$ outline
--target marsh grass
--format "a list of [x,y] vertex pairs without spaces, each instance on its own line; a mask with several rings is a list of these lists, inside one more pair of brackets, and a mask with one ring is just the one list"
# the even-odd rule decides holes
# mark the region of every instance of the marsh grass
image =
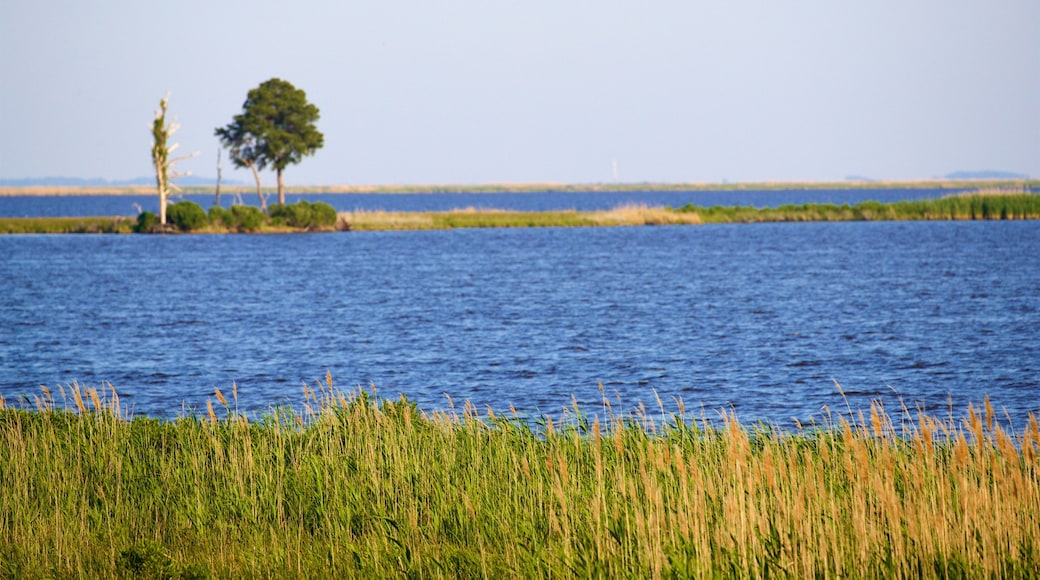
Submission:
[[1037,576],[1040,572],[1040,466],[1036,417],[1019,433],[1003,430],[989,401],[958,420],[903,410],[893,418],[878,403],[859,413],[829,413],[826,423],[787,433],[766,425],[742,426],[733,413],[721,412],[715,420],[687,415],[680,400],[676,410],[615,414],[606,398],[594,417],[576,405],[559,417],[532,422],[465,404],[426,414],[406,400],[379,400],[367,391],[341,392],[327,379],[305,389],[302,408],[278,407],[256,420],[237,412],[237,390],[215,392],[204,413],[167,422],[129,416],[113,388],[86,389],[74,384],[24,401],[32,409],[0,408],[0,576],[252,577],[256,576],[421,577],[954,577]]
[[634,204],[630,204],[604,211],[582,212],[573,210],[526,212],[488,209],[465,208],[442,212],[402,212],[358,211],[340,214],[340,220],[350,225],[348,229],[362,231],[385,230],[425,230],[467,228],[554,227],[627,226],[684,224],[693,224],[701,222],[696,214],[675,212],[666,208]]
[[866,201],[854,205],[818,204],[785,205],[774,208],[758,208],[747,206],[723,206],[703,207],[687,205],[675,211],[696,214],[705,223],[744,223],[810,221],[917,221],[940,220],[995,220],[1040,219],[1040,195],[1031,194],[1023,190],[987,189],[975,192],[945,196],[940,198],[889,203]]
[[462,228],[519,227],[566,227],[676,225],[682,224],[847,221],[1001,220],[1040,219],[1040,196],[1023,189],[999,189],[991,188],[965,194],[958,194],[933,199],[887,203],[868,201],[853,205],[819,204],[784,205],[774,208],[758,208],[750,206],[720,206],[704,207],[689,205],[677,209],[631,204],[604,211],[580,212],[576,210],[528,212],[468,208],[442,212],[380,212],[362,211],[338,214],[346,229],[363,231],[382,230],[428,230]]
[[8,218],[0,217],[0,233],[11,234],[68,233],[131,233],[134,222],[131,218],[115,217],[58,217],[36,218]]

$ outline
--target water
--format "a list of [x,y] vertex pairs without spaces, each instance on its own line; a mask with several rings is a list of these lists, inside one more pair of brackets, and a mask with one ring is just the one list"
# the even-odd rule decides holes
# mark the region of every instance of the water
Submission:
[[987,394],[1021,427],[1040,402],[1040,222],[938,222],[930,223],[822,223],[623,228],[473,230],[248,236],[0,236],[0,392],[10,404],[46,385],[112,383],[135,413],[168,418],[203,407],[215,388],[238,383],[240,408],[253,413],[302,400],[302,386],[331,372],[339,387],[373,384],[381,397],[408,396],[430,411],[467,400],[502,411],[512,404],[522,413],[558,415],[574,396],[588,411],[602,410],[601,384],[615,411],[628,412],[641,403],[656,411],[655,393],[674,411],[676,398],[710,417],[730,407],[744,423],[761,420],[788,426],[847,408],[833,381],[840,382],[853,409],[868,409],[870,400],[883,399],[889,411],[899,411],[899,400],[945,416],[950,397],[956,413]]
[[[959,192],[951,189],[879,189],[875,190],[825,190],[675,191],[576,192],[428,194],[286,194],[286,202],[291,203],[301,200],[330,203],[339,211],[370,210],[401,211],[439,211],[468,208],[538,211],[576,209],[584,211],[605,210],[628,204],[677,207],[690,203],[702,206],[725,205],[751,205],[757,207],[774,207],[785,204],[820,203],[853,204],[868,200],[888,202],[939,197]],[[136,216],[140,210],[158,213],[158,201],[156,195],[76,195],[72,196],[0,196],[0,217],[111,216]],[[214,195],[193,194],[182,196],[207,208],[213,205]],[[241,199],[245,204],[258,205],[256,194],[242,194]],[[223,194],[220,205],[227,207],[236,200],[234,196]]]

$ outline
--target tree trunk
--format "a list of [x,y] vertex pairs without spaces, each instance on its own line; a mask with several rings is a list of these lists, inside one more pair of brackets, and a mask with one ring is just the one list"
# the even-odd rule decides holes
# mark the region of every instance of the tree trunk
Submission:
[[167,221],[166,213],[167,215],[168,194],[165,190],[165,186],[160,186],[160,214],[159,216],[160,224],[166,225]]
[[266,211],[267,207],[266,203],[266,199],[262,193],[260,176],[255,164],[250,164],[249,166],[253,173],[256,184],[257,192],[260,204],[261,211]]
[[278,198],[278,204],[285,205],[285,199],[283,177],[283,170],[279,168],[277,171]]
[[166,213],[168,201],[168,186],[165,173],[166,167],[157,163],[156,168],[156,180],[159,199],[159,224],[166,225]]
[[168,138],[176,128],[168,126],[165,119],[169,94],[160,101],[160,111],[156,112],[152,127],[152,131],[154,143],[152,149],[152,158],[156,173],[157,192],[159,197],[160,213],[160,224],[166,225],[166,209],[168,194],[168,168],[170,164],[168,157],[170,149],[167,144]]

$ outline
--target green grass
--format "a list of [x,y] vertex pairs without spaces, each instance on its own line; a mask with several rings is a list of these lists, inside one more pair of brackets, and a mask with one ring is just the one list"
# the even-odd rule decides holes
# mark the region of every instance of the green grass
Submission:
[[437,212],[358,212],[341,214],[341,220],[357,231],[382,230],[416,230],[497,227],[571,227],[716,223],[742,223],[832,221],[956,220],[1040,219],[1040,196],[1026,193],[976,193],[925,200],[884,203],[868,201],[854,205],[818,204],[786,205],[775,208],[728,206],[701,207],[689,205],[676,209],[629,206],[599,212],[559,211],[527,212],[472,209]]
[[134,222],[131,218],[117,217],[57,217],[35,218],[0,218],[0,233],[11,234],[75,233],[131,233]]
[[747,223],[801,221],[908,221],[931,220],[985,220],[1040,219],[1040,195],[1025,193],[996,194],[992,193],[975,193],[949,196],[933,199],[884,203],[868,201],[853,205],[819,204],[786,205],[775,208],[762,208],[731,206],[702,207],[689,205],[675,210],[681,212],[695,214],[705,223]]
[[616,416],[606,399],[594,419],[580,409],[534,424],[469,406],[426,415],[406,401],[379,401],[364,391],[343,394],[327,381],[305,391],[307,403],[300,409],[278,408],[256,421],[234,412],[236,396],[216,392],[203,415],[170,421],[127,417],[113,391],[66,386],[58,396],[39,395],[34,410],[0,409],[0,576],[177,577],[331,576],[336,577],[922,577],[1035,577],[1040,574],[1040,433],[1034,416],[1020,434],[1006,432],[996,423],[990,402],[957,421],[904,411],[893,420],[877,405],[853,418],[831,415],[827,423],[790,434],[764,426],[745,427],[729,414],[713,422],[663,410]]

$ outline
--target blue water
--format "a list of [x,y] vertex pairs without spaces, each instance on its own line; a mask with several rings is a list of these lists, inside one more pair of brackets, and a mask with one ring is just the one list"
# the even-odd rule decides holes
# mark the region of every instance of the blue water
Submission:
[[[468,208],[538,211],[573,209],[586,211],[611,209],[626,204],[679,207],[689,203],[702,206],[727,205],[751,205],[757,207],[774,207],[785,204],[820,203],[853,204],[868,200],[887,202],[940,197],[958,192],[951,189],[880,189],[876,190],[788,190],[710,191],[682,192],[674,191],[578,192],[430,194],[287,194],[286,201],[292,203],[301,200],[330,203],[339,211],[370,210],[401,211],[439,211]],[[108,196],[100,195],[78,195],[74,196],[0,196],[0,217],[111,216],[137,216],[138,210],[158,212],[158,202],[155,195]],[[207,208],[214,204],[215,196],[194,194],[182,196]],[[256,194],[242,194],[241,201],[248,205],[259,205]],[[234,196],[223,194],[220,205],[226,207],[235,202]]]
[[93,387],[110,382],[137,414],[169,418],[203,407],[216,386],[227,392],[237,382],[242,411],[264,411],[279,403],[300,404],[303,387],[330,372],[341,388],[374,385],[381,397],[409,396],[427,410],[446,408],[448,393],[455,402],[557,416],[574,396],[588,411],[602,410],[601,384],[615,411],[628,412],[643,402],[656,413],[658,395],[671,411],[680,397],[688,410],[716,418],[718,409],[732,408],[743,422],[762,420],[788,426],[847,409],[834,381],[841,383],[852,409],[868,409],[871,399],[882,399],[890,412],[901,404],[945,415],[951,398],[956,412],[987,394],[1021,427],[1027,414],[1040,409],[1040,234],[1040,222],[819,223],[622,228],[526,229],[280,235],[176,236],[0,236],[0,392],[8,402],[74,381]]

